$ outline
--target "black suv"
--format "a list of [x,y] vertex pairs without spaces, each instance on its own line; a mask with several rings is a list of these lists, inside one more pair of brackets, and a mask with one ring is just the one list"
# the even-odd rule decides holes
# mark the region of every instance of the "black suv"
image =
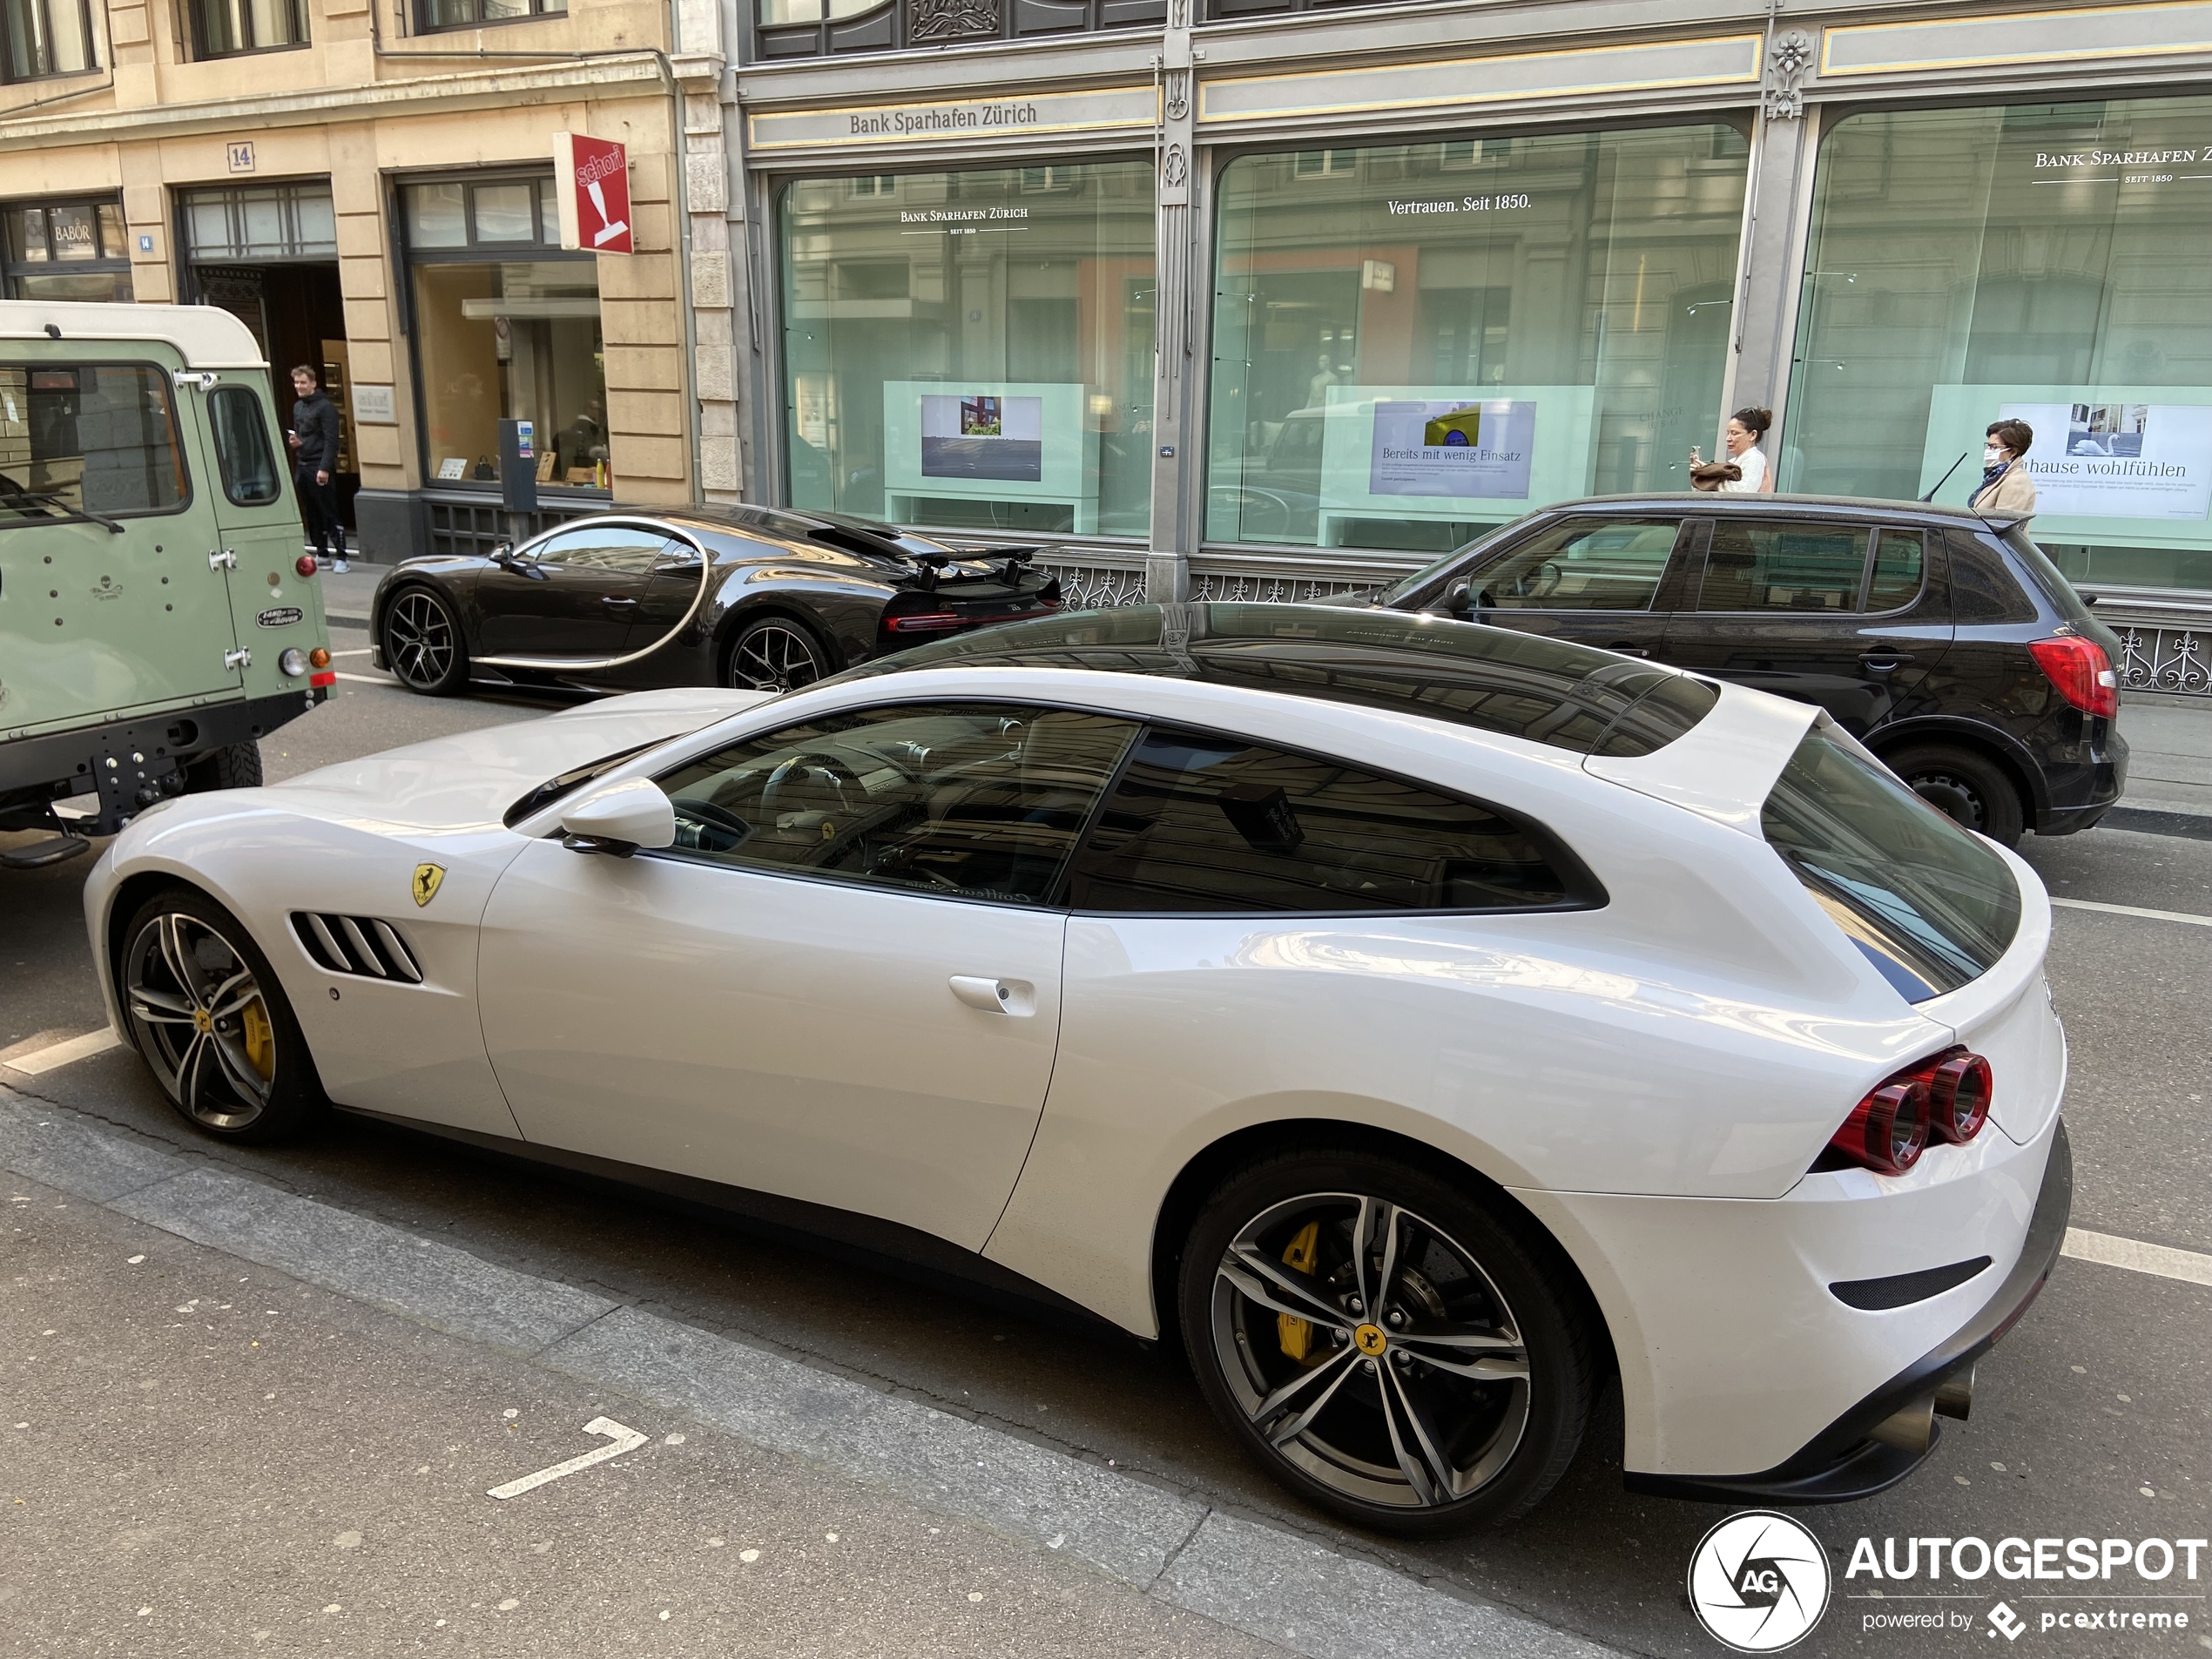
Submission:
[[2009,846],[2027,828],[2049,836],[2089,828],[2121,795],[2128,752],[2117,730],[2116,641],[2012,516],[1907,503],[1815,496],[1675,496],[1599,497],[1561,503],[1507,525],[1363,602],[1402,610],[1423,610],[1574,640],[1820,705],[1929,800],[1969,826]]

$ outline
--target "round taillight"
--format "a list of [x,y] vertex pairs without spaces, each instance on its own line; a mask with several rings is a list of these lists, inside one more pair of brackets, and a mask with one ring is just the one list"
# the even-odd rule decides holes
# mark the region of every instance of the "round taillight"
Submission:
[[279,658],[279,667],[286,676],[299,677],[307,673],[309,666],[307,652],[295,646],[282,651]]
[[308,652],[308,659],[311,666],[318,670],[328,667],[331,660],[331,654],[326,647],[317,646]]
[[1987,1061],[1976,1054],[1958,1054],[1946,1059],[1933,1070],[1929,1084],[1931,1130],[1941,1139],[1960,1145],[1973,1140],[1986,1122],[1993,1096],[1993,1074]]
[[311,577],[317,574],[318,566],[315,556],[303,553],[295,562],[294,570],[302,579]]
[[1899,1175],[1912,1169],[1926,1144],[1929,1123],[1929,1091],[1925,1084],[1914,1080],[1885,1085],[1867,1097],[1864,1145],[1867,1167],[1880,1174]]

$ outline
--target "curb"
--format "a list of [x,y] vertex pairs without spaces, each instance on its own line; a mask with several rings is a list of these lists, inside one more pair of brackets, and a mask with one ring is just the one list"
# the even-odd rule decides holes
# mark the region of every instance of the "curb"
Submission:
[[1614,1650],[1315,1541],[1216,1507],[1204,1500],[596,1293],[489,1263],[457,1247],[267,1185],[63,1107],[45,1105],[0,1086],[0,1167],[177,1235],[455,1335],[519,1353],[547,1367],[689,1415],[717,1429],[1084,1564],[1158,1600],[1315,1659],[1457,1659],[1473,1650],[1508,1659],[1614,1659]]

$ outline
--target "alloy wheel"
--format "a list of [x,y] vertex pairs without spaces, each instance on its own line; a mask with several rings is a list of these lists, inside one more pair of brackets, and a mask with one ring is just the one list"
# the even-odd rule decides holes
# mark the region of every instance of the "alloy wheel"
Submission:
[[1338,1192],[1303,1195],[1271,1205],[1236,1234],[1217,1266],[1211,1304],[1211,1339],[1222,1377],[1255,1432],[1282,1458],[1332,1490],[1363,1504],[1431,1509],[1469,1498],[1495,1479],[1512,1459],[1529,1425],[1530,1361],[1520,1320],[1473,1254],[1442,1230],[1412,1211],[1371,1196]]
[[732,657],[730,680],[734,687],[783,692],[801,687],[821,678],[826,669],[816,644],[794,627],[779,622],[764,621],[746,630],[738,641]]
[[412,688],[431,691],[443,685],[451,674],[460,649],[452,617],[442,603],[428,590],[418,588],[401,595],[394,603],[385,622],[386,657],[392,672]]
[[146,921],[126,953],[124,982],[127,1011],[143,1051],[165,1086],[187,1115],[207,1128],[233,1131],[255,1121],[268,1105],[276,1076],[276,1042],[269,1008],[253,969],[229,940],[195,915],[165,911]]

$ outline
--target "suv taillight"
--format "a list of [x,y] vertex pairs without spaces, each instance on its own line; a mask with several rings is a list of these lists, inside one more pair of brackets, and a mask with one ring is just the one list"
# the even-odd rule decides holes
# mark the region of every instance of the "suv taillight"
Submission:
[[1986,1122],[1993,1093],[1993,1074],[1987,1060],[1959,1046],[1891,1076],[1863,1099],[1831,1138],[1828,1150],[1845,1160],[1882,1175],[1900,1175],[1912,1167],[1932,1138],[1961,1145],[1974,1139]]
[[2029,643],[2029,649],[2047,677],[2070,705],[2089,715],[2109,718],[2116,716],[2118,706],[2117,678],[2106,651],[2094,641],[2077,636],[2065,635]]

